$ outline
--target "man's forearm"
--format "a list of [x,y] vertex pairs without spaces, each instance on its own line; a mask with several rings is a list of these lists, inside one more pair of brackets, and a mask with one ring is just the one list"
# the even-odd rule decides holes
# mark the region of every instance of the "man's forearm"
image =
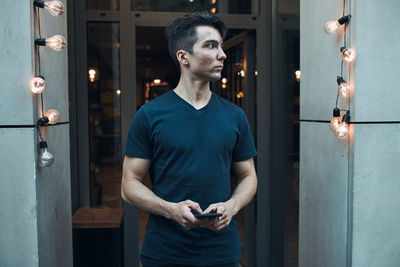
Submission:
[[236,187],[231,197],[227,202],[233,206],[233,210],[234,214],[235,215],[252,200],[257,190],[257,183],[258,185],[257,177],[255,173],[252,173],[247,176],[242,178],[239,183]]
[[123,182],[122,185],[121,194],[124,201],[131,205],[150,213],[163,216],[170,219],[170,213],[173,203],[168,202],[157,196],[148,188],[140,181],[136,179],[131,179],[127,182]]

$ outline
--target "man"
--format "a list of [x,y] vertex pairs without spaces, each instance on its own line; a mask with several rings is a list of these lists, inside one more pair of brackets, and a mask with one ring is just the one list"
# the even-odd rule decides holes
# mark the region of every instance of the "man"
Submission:
[[[140,108],[134,117],[129,131],[123,168],[122,187],[121,193],[124,201],[150,213],[141,253],[141,260],[144,267],[159,266],[238,266],[241,248],[236,223],[234,217],[237,212],[251,201],[256,191],[257,181],[253,160],[256,152],[247,119],[242,109],[211,92],[209,82],[219,80],[226,56],[222,48],[222,39],[225,29],[223,22],[217,17],[208,12],[188,15],[175,21],[166,30],[170,54],[181,69],[181,77],[177,87]],[[222,217],[210,218],[196,218],[193,213],[222,213]],[[152,191],[142,184],[143,177],[150,171]],[[231,172],[239,181],[232,194],[230,184]]]

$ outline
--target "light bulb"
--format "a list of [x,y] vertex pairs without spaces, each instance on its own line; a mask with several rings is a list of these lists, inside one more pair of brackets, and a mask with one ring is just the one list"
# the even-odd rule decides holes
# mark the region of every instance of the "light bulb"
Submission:
[[54,157],[47,149],[47,142],[43,141],[39,143],[40,150],[39,161],[39,166],[42,167],[48,167],[52,165],[54,161]]
[[347,84],[345,80],[342,77],[338,76],[337,75],[338,90],[339,94],[343,97],[345,98],[349,96],[352,90],[351,86]]
[[35,44],[41,46],[48,46],[54,50],[57,51],[63,51],[66,46],[66,41],[64,37],[60,35],[55,35],[49,38],[45,38],[37,39],[35,40]]
[[337,20],[333,21],[329,21],[324,25],[324,29],[327,34],[330,34],[336,32],[339,27],[350,20],[351,16],[352,15],[347,15],[342,17]]
[[344,139],[347,138],[349,130],[349,128],[348,124],[350,121],[350,111],[347,111],[345,115],[343,116],[342,123],[337,128],[335,132],[336,137],[340,139]]
[[64,6],[62,2],[56,0],[50,1],[35,0],[34,3],[34,5],[40,8],[45,8],[51,15],[55,16],[59,16],[63,15],[64,11]]
[[327,34],[330,34],[336,32],[337,30],[340,26],[339,22],[337,20],[335,21],[329,21],[324,25],[324,29]]
[[44,90],[45,92],[46,87],[46,83],[44,79],[44,77],[39,75],[40,76],[35,77],[31,79],[31,89],[32,93],[37,94],[41,94]]
[[354,61],[354,60],[356,56],[356,54],[354,50],[349,48],[342,47],[340,50],[341,52],[341,56],[343,60],[349,63],[350,62]]
[[45,116],[46,117],[48,118],[48,123],[51,124],[55,124],[59,121],[60,117],[60,113],[56,110],[55,109],[51,109],[46,111]]
[[336,132],[337,129],[340,125],[340,110],[339,108],[335,108],[333,111],[333,117],[330,123],[329,127],[332,132]]

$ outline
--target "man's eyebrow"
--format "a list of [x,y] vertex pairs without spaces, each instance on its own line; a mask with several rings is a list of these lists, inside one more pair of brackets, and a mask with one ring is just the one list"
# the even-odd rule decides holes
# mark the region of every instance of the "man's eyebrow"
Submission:
[[213,39],[209,39],[202,42],[205,43],[221,43],[222,45],[223,41],[222,40],[220,41]]

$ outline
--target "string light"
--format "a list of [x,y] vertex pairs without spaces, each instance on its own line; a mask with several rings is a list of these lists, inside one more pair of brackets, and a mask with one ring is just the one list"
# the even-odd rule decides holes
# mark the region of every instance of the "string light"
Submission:
[[66,41],[64,37],[60,35],[55,35],[49,38],[43,38],[37,39],[35,40],[35,44],[39,46],[47,46],[51,48],[56,51],[63,51],[66,46]]
[[331,131],[335,133],[337,129],[340,125],[340,109],[338,108],[334,108],[333,111],[333,117],[330,123],[329,127]]
[[30,88],[32,92],[32,93],[36,94],[40,94],[44,92],[46,88],[46,83],[44,77],[40,75],[38,75],[38,76],[31,79]]
[[350,121],[350,112],[348,109],[346,113],[343,117],[341,124],[337,127],[335,131],[335,135],[340,139],[346,139],[348,136],[349,129],[349,125],[348,125]]
[[337,32],[338,28],[342,25],[346,23],[350,20],[351,16],[352,15],[346,15],[348,16],[344,16],[335,21],[329,21],[324,25],[324,29],[327,34],[331,34]]
[[356,56],[356,54],[354,50],[349,48],[343,47],[340,48],[341,54],[342,59],[348,63],[353,62]]
[[352,90],[351,86],[347,84],[343,77],[337,76],[338,91],[341,96],[345,98],[349,96],[350,95]]
[[48,146],[46,141],[41,141],[39,144],[40,151],[39,160],[39,166],[42,167],[48,167],[52,165],[54,161],[54,156],[47,150]]
[[64,12],[64,6],[62,2],[56,0],[50,1],[48,1],[34,0],[34,5],[37,7],[46,9],[50,14],[57,17],[58,16],[62,16]]
[[[346,39],[347,35],[347,24],[344,28],[344,45],[340,48],[341,56],[341,75],[337,76],[338,92],[337,90],[336,106],[333,110],[333,115],[332,119],[329,124],[329,128],[335,135],[339,139],[345,139],[348,137],[350,118],[350,110],[342,110],[346,112],[340,121],[341,114],[340,116],[341,109],[338,108],[338,104],[339,96],[346,98],[350,96],[352,91],[352,87],[344,80],[343,75],[343,63],[345,62],[349,63],[355,61],[356,54],[354,50],[347,47]],[[336,21],[329,21],[324,25],[324,29],[326,33],[330,34],[336,32],[340,26],[346,24],[350,21],[351,15],[345,15],[346,0],[344,0],[343,5],[343,16]]]
[[[39,146],[39,152],[38,165],[41,167],[48,167],[52,165],[54,161],[54,156],[49,152],[47,142],[43,138],[41,132],[41,127],[51,124],[56,124],[60,118],[60,113],[54,109],[50,109],[38,120],[37,125],[38,135],[40,139]],[[62,51],[66,46],[66,41],[64,37],[60,35],[55,35],[49,38],[41,38],[40,23],[40,17],[37,11],[35,14],[35,21],[37,21],[37,26],[39,33],[39,39],[35,40],[34,44],[38,46],[47,46],[56,51]],[[40,59],[40,50],[37,48],[37,57],[35,63],[38,62],[38,74],[31,81],[31,91],[36,94],[40,94],[42,114],[43,114],[43,93],[46,88],[46,83],[44,77],[40,75],[41,70]],[[58,0],[48,1],[34,0],[34,4],[38,9],[41,8],[47,9],[52,16],[61,16],[64,12],[64,5]]]
[[56,110],[55,109],[51,109],[47,111],[46,110],[45,117],[47,117],[49,121],[48,123],[51,124],[55,124],[59,121],[60,117],[60,113]]

